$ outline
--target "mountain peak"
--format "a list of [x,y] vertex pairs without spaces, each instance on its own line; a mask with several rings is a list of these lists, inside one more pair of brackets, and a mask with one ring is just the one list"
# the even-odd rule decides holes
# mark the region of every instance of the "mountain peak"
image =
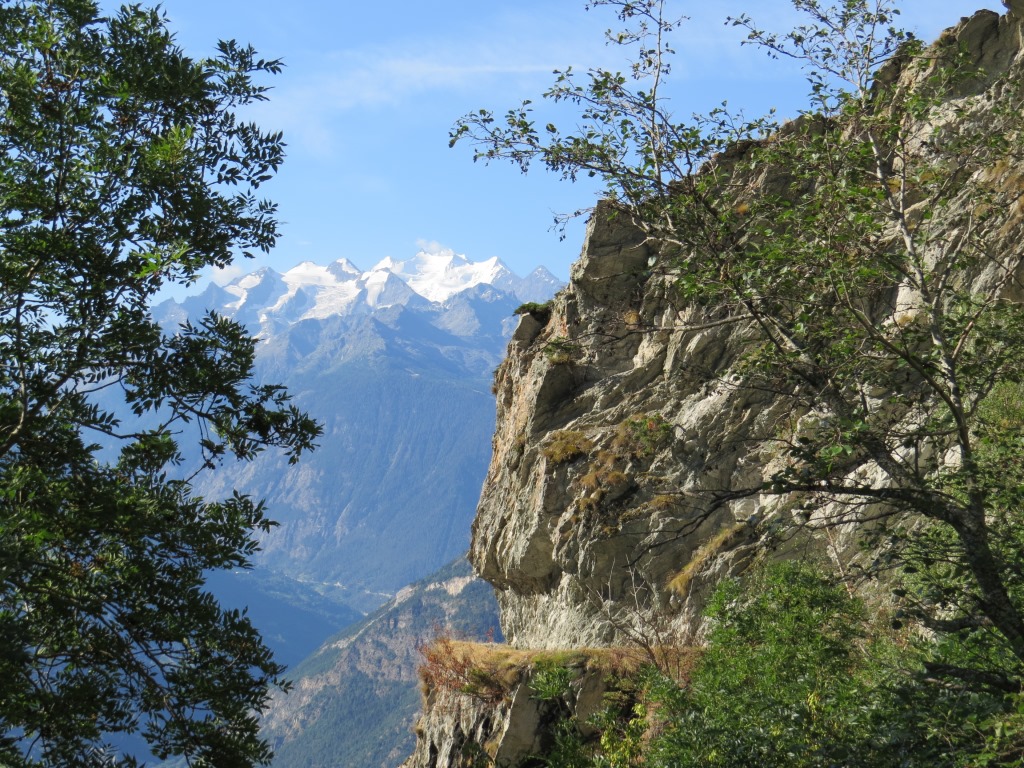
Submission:
[[370,270],[371,272],[380,271],[386,271],[393,272],[400,271],[404,262],[398,261],[390,256],[386,256],[374,265]]
[[262,267],[254,271],[238,277],[228,283],[224,287],[232,293],[238,295],[242,292],[247,291],[269,279],[279,278],[281,275],[269,267]]
[[327,285],[337,284],[338,279],[330,267],[319,265],[311,261],[304,261],[282,274],[288,286]]
[[415,303],[442,305],[465,291],[479,291],[488,287],[511,294],[520,301],[547,300],[562,284],[542,266],[525,279],[516,276],[496,255],[476,263],[450,249],[437,246],[422,249],[409,259],[399,260],[389,255],[364,272],[346,258],[340,258],[325,266],[306,260],[280,274],[267,266],[237,278],[223,288],[224,300],[217,310],[255,328],[269,322],[289,324],[311,318],[322,318]]
[[332,273],[339,278],[346,276],[359,277],[363,272],[346,258],[339,258],[326,268]]
[[549,270],[545,266],[541,265],[534,269],[530,274],[527,279],[534,278],[546,279],[555,282],[560,282],[556,276]]

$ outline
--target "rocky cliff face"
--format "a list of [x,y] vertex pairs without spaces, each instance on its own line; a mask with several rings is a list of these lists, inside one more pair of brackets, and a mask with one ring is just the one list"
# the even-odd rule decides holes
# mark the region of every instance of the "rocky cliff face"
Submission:
[[689,316],[676,304],[671,274],[650,268],[656,257],[635,230],[601,206],[591,220],[586,246],[572,273],[571,285],[554,301],[549,318],[525,317],[513,338],[506,361],[497,372],[498,422],[492,459],[473,530],[472,561],[484,578],[495,585],[509,642],[521,647],[571,647],[623,641],[617,624],[643,621],[631,611],[660,611],[670,599],[663,587],[689,560],[702,541],[751,514],[755,507],[724,508],[695,530],[687,530],[684,488],[721,486],[744,468],[742,437],[760,405],[718,378],[734,356],[728,327],[690,334],[672,330]]
[[[695,638],[702,601],[708,590],[754,543],[752,522],[768,516],[777,500],[755,497],[724,504],[708,515],[708,491],[749,486],[767,475],[774,457],[748,447],[752,434],[763,434],[788,416],[768,394],[736,386],[728,373],[749,330],[735,325],[716,326],[704,309],[682,303],[671,272],[627,220],[601,205],[592,216],[582,256],[572,269],[570,285],[553,301],[549,312],[523,317],[497,375],[498,415],[493,454],[474,525],[471,559],[481,575],[496,586],[508,642],[520,647],[565,647],[622,642],[651,624],[654,616],[672,615],[676,638]],[[961,45],[985,76],[967,81],[939,119],[975,121],[981,126],[1001,97],[1000,78],[1019,71],[1023,7],[1015,7],[1005,16],[983,10],[945,33],[943,43]],[[790,546],[823,546],[836,556],[847,541],[791,542]]]
[[[626,644],[657,635],[683,644],[700,638],[700,610],[713,585],[761,547],[755,523],[773,515],[778,499],[752,497],[709,508],[708,491],[752,485],[770,473],[774,457],[747,439],[775,427],[788,417],[770,395],[739,387],[728,373],[749,330],[733,325],[716,326],[703,309],[682,303],[671,271],[631,225],[602,204],[591,219],[582,256],[572,270],[570,285],[548,306],[523,317],[496,376],[498,415],[491,462],[473,528],[471,560],[480,575],[496,587],[504,635],[518,649],[573,648]],[[983,10],[944,33],[943,44],[959,44],[985,76],[967,81],[938,119],[985,123],[1004,94],[1001,83],[1022,76],[1021,44],[1024,0],[1012,0],[1006,16]],[[449,718],[428,710],[412,767],[464,764],[443,756],[437,747],[456,729],[474,733],[478,743],[501,738],[502,730],[480,710],[470,713],[448,706]],[[795,535],[776,554],[784,558],[795,548],[814,548],[840,560],[849,557],[852,532],[834,531],[828,536]],[[881,76],[910,77],[895,66]],[[1016,235],[1006,231],[1007,247]]]
[[[613,695],[628,699],[629,693],[616,688],[615,677],[627,669],[636,670],[639,657],[620,651],[526,652],[489,644],[459,643],[445,652],[472,665],[476,675],[485,677],[484,687],[471,695],[423,680],[424,713],[416,725],[417,740],[415,752],[401,767],[406,768],[421,766],[533,766],[538,755],[548,754],[557,742],[559,723],[572,716],[585,724],[606,706],[606,696]],[[545,671],[555,666],[567,672],[565,685],[556,691],[544,682]]]

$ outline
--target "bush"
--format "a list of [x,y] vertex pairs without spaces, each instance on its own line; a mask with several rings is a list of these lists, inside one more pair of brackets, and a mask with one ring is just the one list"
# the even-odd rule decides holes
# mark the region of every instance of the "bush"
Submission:
[[550,661],[544,660],[536,664],[530,683],[530,688],[535,698],[541,701],[552,701],[562,698],[569,692],[571,683],[578,676],[573,670],[566,666]]
[[613,446],[618,452],[627,454],[637,458],[649,457],[670,443],[673,437],[674,426],[660,414],[652,413],[632,416],[623,421],[617,428]]
[[491,705],[499,704],[507,696],[509,685],[501,674],[501,670],[494,660],[481,660],[478,654],[473,653],[474,645],[456,641],[446,635],[441,635],[429,644],[419,648],[424,660],[419,669],[422,691],[425,697],[438,690],[465,695]]
[[864,686],[858,674],[862,658],[856,651],[864,621],[861,603],[804,564],[788,563],[760,571],[743,582],[734,580],[723,583],[712,598],[707,614],[715,621],[706,652],[693,671],[689,687],[680,688],[666,680],[653,680],[653,697],[662,703],[665,731],[653,748],[654,765],[691,766],[786,766],[847,765],[850,758],[844,747],[858,741],[859,718],[848,718],[855,701],[864,699]]
[[[1000,721],[1011,729],[1017,721],[1011,716],[998,717],[1009,705],[993,694],[936,684],[925,675],[921,660],[938,646],[914,645],[869,623],[862,603],[841,584],[806,563],[790,562],[759,568],[745,579],[723,582],[711,600],[707,613],[714,623],[706,649],[685,687],[655,674],[648,678],[649,695],[664,731],[651,744],[649,767],[758,766],[788,768],[838,766],[873,768],[927,766],[1019,765],[1020,750],[991,737]],[[991,746],[1001,744],[1001,756]]]
[[552,301],[543,303],[531,302],[526,302],[515,309],[513,314],[518,316],[528,314],[534,316],[541,324],[546,324],[550,318],[552,310]]
[[549,361],[555,365],[563,365],[572,363],[579,358],[582,352],[581,346],[562,337],[554,337],[544,346],[544,352]]

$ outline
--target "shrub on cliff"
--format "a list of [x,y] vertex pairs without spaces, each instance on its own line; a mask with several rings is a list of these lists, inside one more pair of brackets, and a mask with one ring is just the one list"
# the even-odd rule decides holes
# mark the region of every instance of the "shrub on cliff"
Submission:
[[[807,563],[791,562],[758,568],[744,578],[721,583],[706,612],[713,622],[706,649],[685,686],[663,677],[652,677],[649,694],[655,703],[656,733],[645,765],[700,768],[754,766],[787,768],[841,766],[869,768],[960,765],[968,753],[977,755],[981,741],[960,725],[969,711],[957,693],[939,692],[931,698],[921,696],[906,673],[924,671],[907,650],[898,648],[907,640],[868,620],[863,604],[840,583]],[[990,697],[985,710],[999,709],[999,699]]]
[[721,582],[706,611],[712,627],[705,646],[684,677],[673,677],[651,666],[625,677],[620,686],[632,691],[626,706],[610,697],[604,710],[585,724],[566,711],[554,729],[554,746],[538,760],[550,768],[822,768],[936,768],[1004,763],[998,753],[1013,754],[1009,731],[996,742],[991,724],[1014,720],[1014,703],[997,691],[982,692],[930,685],[925,660],[943,651],[873,615],[838,578],[806,561],[759,565],[743,577]]

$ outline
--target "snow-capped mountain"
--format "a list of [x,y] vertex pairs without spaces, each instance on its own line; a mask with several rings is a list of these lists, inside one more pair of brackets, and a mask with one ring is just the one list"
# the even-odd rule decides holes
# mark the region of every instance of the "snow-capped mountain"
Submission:
[[230,316],[245,315],[258,308],[257,321],[261,324],[269,320],[283,320],[289,322],[347,314],[357,311],[407,304],[418,296],[407,284],[386,268],[361,272],[344,258],[326,266],[304,262],[281,274],[267,267],[239,278],[222,288],[232,298],[224,304],[223,311]]
[[521,281],[496,256],[482,262],[472,262],[450,250],[443,250],[435,253],[421,251],[408,261],[396,261],[389,257],[375,265],[372,271],[384,270],[397,276],[409,285],[412,290],[431,301],[442,302],[457,293],[480,284],[492,285],[515,293],[515,285]]
[[364,272],[344,258],[325,266],[306,261],[281,274],[266,267],[238,278],[224,286],[212,286],[201,296],[186,300],[181,306],[201,303],[265,333],[268,325],[278,327],[304,320],[371,312],[396,306],[423,306],[429,303],[444,304],[460,294],[480,286],[490,286],[509,294],[520,302],[550,297],[562,284],[543,266],[524,279],[516,275],[496,257],[475,263],[450,249],[434,252],[421,251],[408,260],[401,261],[388,257]]

